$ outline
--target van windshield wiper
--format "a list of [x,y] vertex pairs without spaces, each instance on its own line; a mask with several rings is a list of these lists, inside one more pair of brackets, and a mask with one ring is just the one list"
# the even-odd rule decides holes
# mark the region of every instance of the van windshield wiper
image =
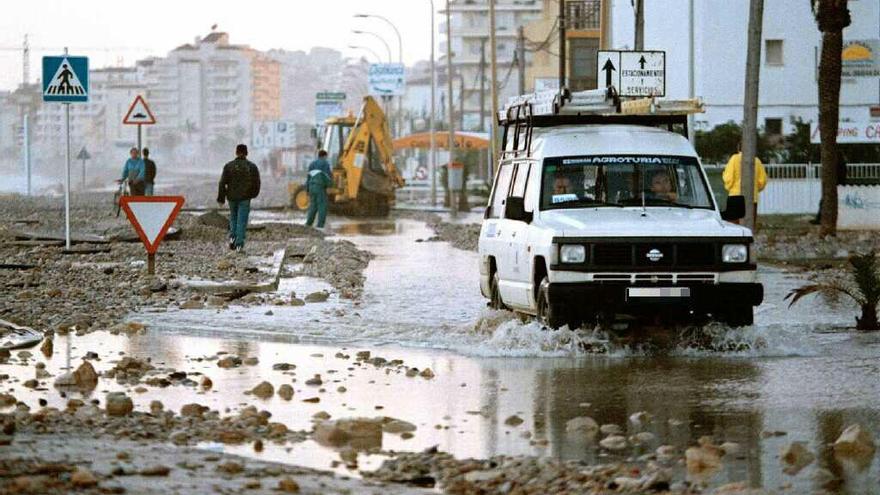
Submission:
[[565,208],[571,206],[590,206],[599,207],[606,206],[619,207],[623,207],[624,205],[617,203],[610,202],[600,201],[594,199],[586,198],[580,198],[575,200],[565,201],[554,204],[553,206],[561,208]]
[[649,203],[653,202],[657,202],[664,206],[668,205],[669,206],[683,207],[684,208],[693,209],[695,206],[688,204],[684,203],[680,203],[672,200],[661,198],[646,198],[646,203],[648,203],[648,206],[656,206]]

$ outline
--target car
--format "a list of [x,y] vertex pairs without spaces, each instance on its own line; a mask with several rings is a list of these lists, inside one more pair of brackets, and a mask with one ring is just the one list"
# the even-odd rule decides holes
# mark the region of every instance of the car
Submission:
[[552,115],[502,121],[506,138],[479,236],[480,291],[492,307],[533,315],[548,328],[575,327],[594,322],[610,324],[618,315],[687,322],[719,321],[733,327],[753,325],[754,308],[763,301],[763,286],[757,281],[752,232],[730,221],[744,216],[743,197],[730,197],[725,212],[720,211],[694,148],[684,136],[669,129],[686,122],[686,114],[642,116],[636,115]]

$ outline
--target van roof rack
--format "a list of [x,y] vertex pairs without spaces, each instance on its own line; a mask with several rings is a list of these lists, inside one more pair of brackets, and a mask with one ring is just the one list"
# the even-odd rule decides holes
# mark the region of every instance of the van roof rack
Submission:
[[606,124],[624,124],[663,127],[674,132],[677,125],[683,134],[687,135],[687,115],[704,112],[703,103],[699,98],[680,100],[664,100],[651,96],[623,101],[612,86],[605,89],[589,90],[573,92],[568,89],[542,91],[510,98],[498,115],[498,123],[503,128],[502,157],[530,155],[532,128],[569,125]]

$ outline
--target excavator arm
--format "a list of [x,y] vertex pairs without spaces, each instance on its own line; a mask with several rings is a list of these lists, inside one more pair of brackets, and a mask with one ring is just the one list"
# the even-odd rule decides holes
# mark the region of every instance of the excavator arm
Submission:
[[357,198],[364,175],[364,167],[369,166],[371,151],[381,163],[382,169],[390,180],[392,190],[402,186],[404,181],[394,163],[393,158],[393,143],[386,116],[378,103],[370,96],[366,96],[357,118],[344,146],[340,163],[345,173],[345,178],[343,186],[347,197],[353,199]]

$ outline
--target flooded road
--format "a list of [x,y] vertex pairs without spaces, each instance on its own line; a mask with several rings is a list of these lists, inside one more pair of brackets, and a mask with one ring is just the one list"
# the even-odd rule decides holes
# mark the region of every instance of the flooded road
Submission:
[[[704,436],[740,445],[740,451],[707,481],[714,486],[745,480],[750,486],[803,494],[824,485],[823,469],[841,480],[833,489],[841,493],[880,493],[880,455],[860,465],[835,459],[830,445],[848,425],[858,423],[880,435],[880,336],[852,333],[852,310],[834,310],[816,298],[790,311],[781,298],[802,280],[777,269],[764,268],[761,273],[767,295],[752,328],[734,331],[710,326],[715,350],[694,347],[685,342],[665,351],[618,344],[592,331],[546,331],[533,322],[521,322],[509,313],[488,311],[478,291],[477,253],[456,250],[444,243],[422,242],[433,234],[424,224],[410,219],[366,222],[334,222],[335,234],[376,255],[369,265],[363,299],[354,302],[333,297],[325,304],[146,313],[131,317],[148,325],[148,333],[128,338],[94,334],[72,339],[74,362],[87,351],[119,350],[133,356],[165,356],[163,366],[211,376],[215,390],[201,394],[191,387],[152,388],[134,398],[137,409],[146,409],[150,400],[159,398],[172,410],[194,400],[219,410],[236,410],[249,400],[243,393],[262,380],[293,384],[296,394],[290,403],[277,397],[257,402],[292,429],[311,429],[313,415],[324,410],[334,418],[392,416],[418,426],[413,439],[384,435],[382,449],[418,451],[435,445],[459,458],[517,454],[597,461],[635,457],[669,444],[681,452]],[[601,424],[618,424],[627,435],[649,430],[654,438],[613,455],[586,439],[565,433],[567,421],[588,415]],[[335,451],[308,441],[288,449],[268,448],[258,455],[246,447],[224,449],[244,455],[326,469],[339,457]],[[818,459],[795,476],[783,474],[779,451],[793,441],[803,441]],[[365,350],[389,360],[402,359],[406,367],[431,368],[435,378],[410,377],[398,370],[355,362],[354,353]],[[260,358],[258,365],[226,370],[207,359],[219,351]],[[328,286],[317,279],[284,279],[280,290],[302,294]],[[63,366],[66,338],[58,337],[49,369],[54,373]],[[644,410],[652,419],[638,428],[627,418]],[[360,469],[374,467],[382,456],[361,456]],[[320,389],[303,383],[315,374],[321,374],[325,383]],[[294,372],[272,369],[280,361],[297,364]],[[521,425],[506,424],[513,415],[523,420]],[[107,361],[95,364],[99,371],[113,366]],[[318,403],[302,402],[316,396]]]

